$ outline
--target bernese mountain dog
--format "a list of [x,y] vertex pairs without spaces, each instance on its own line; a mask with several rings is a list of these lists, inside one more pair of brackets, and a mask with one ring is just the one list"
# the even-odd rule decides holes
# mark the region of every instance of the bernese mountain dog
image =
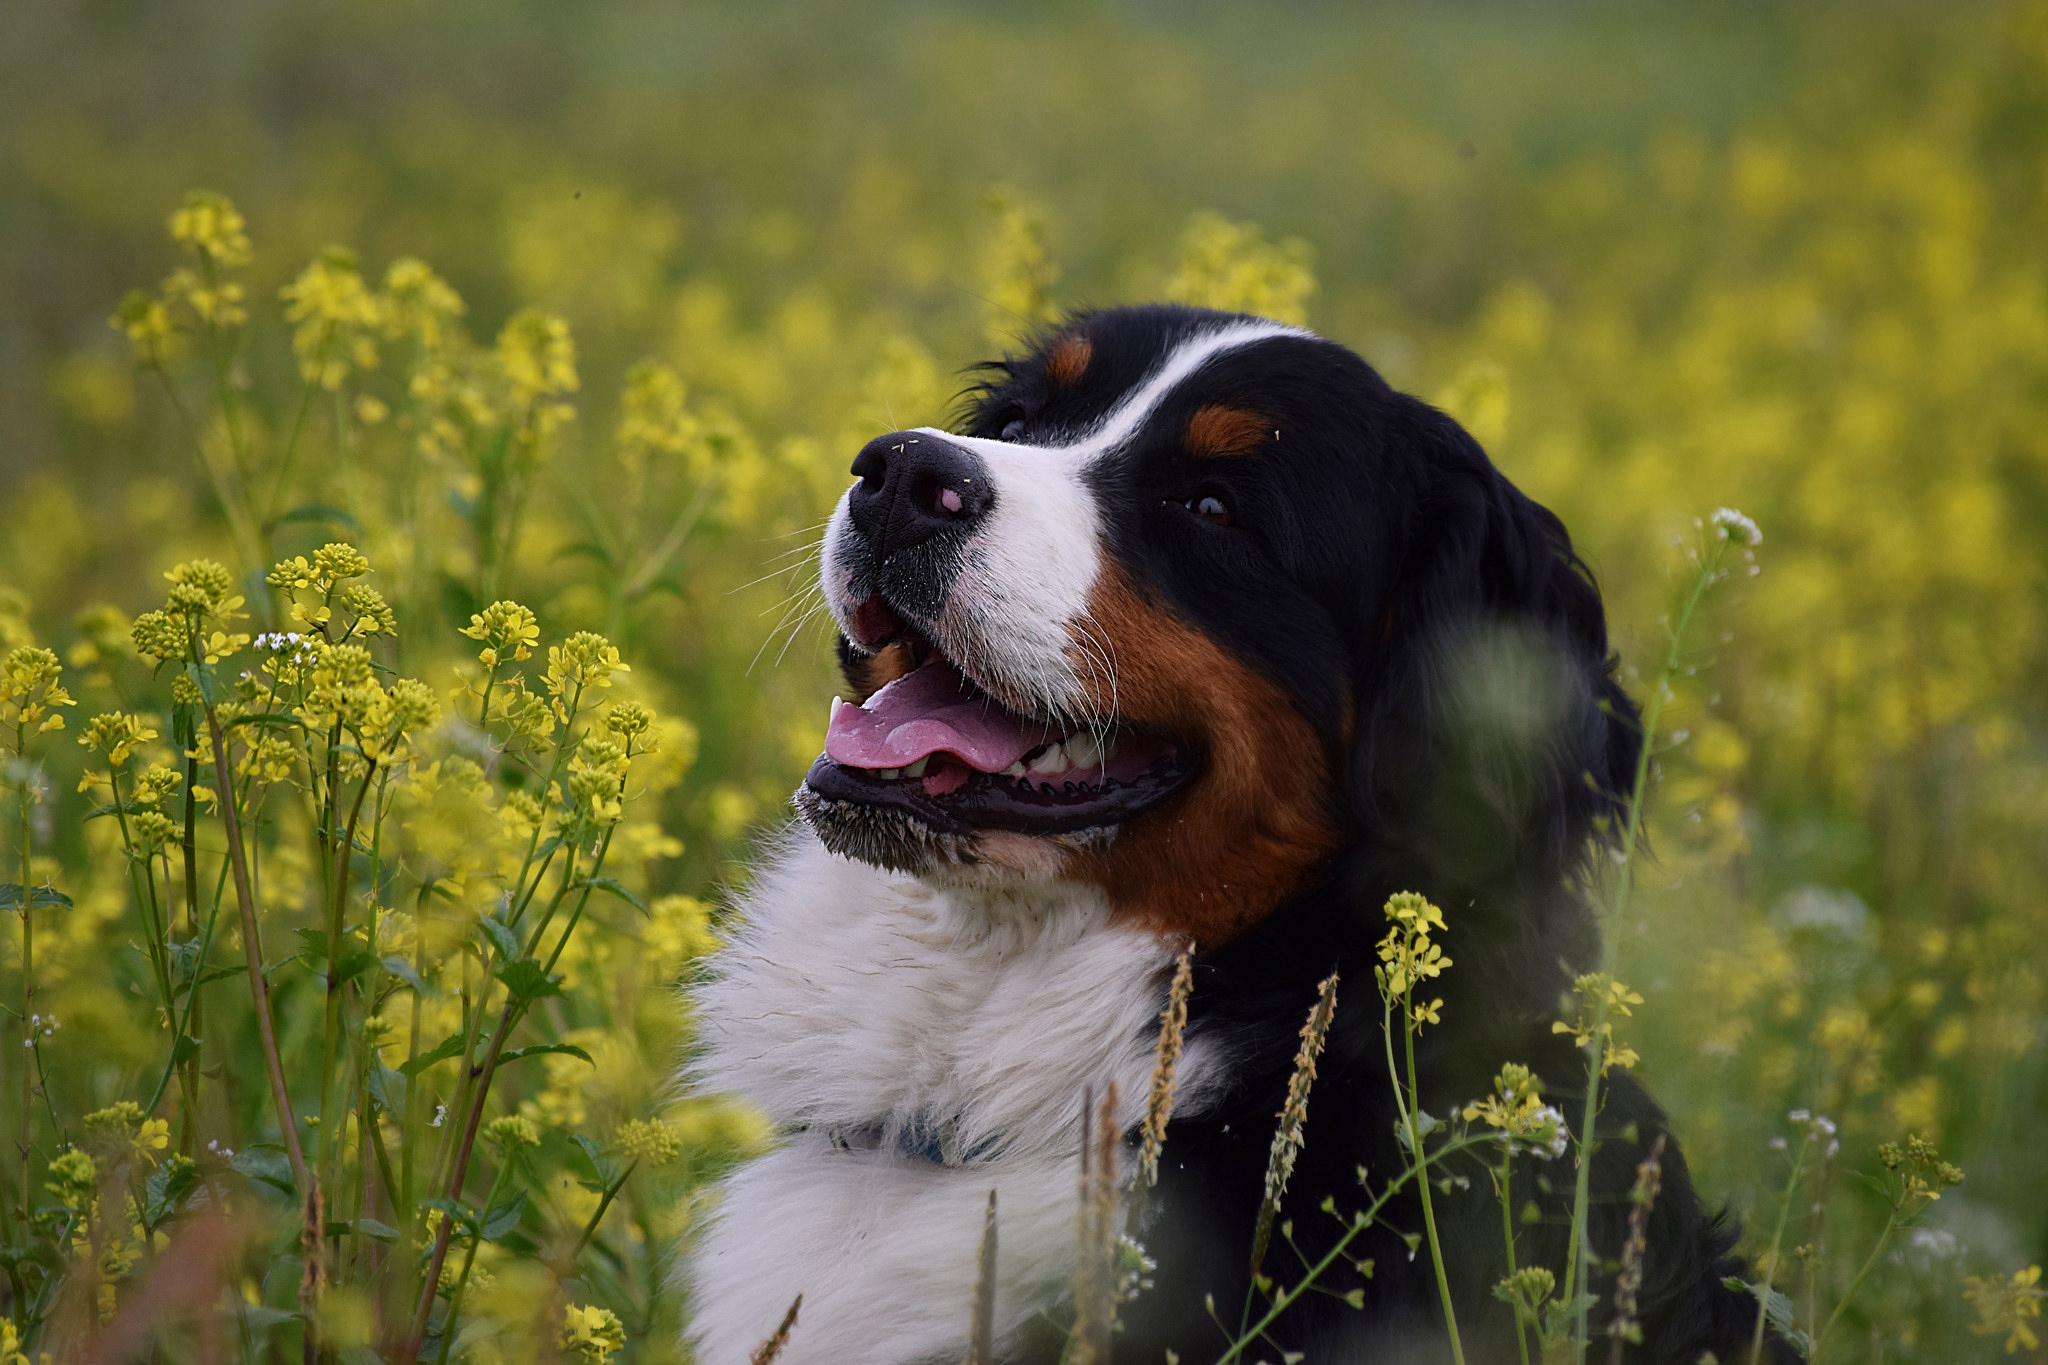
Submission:
[[[1301,1253],[1320,1256],[1367,1193],[1404,1168],[1372,969],[1391,893],[1420,891],[1445,913],[1442,1021],[1417,1043],[1420,1105],[1440,1117],[1485,1094],[1503,1062],[1528,1065],[1573,1123],[1583,1109],[1584,1055],[1554,1028],[1573,980],[1600,956],[1586,890],[1594,860],[1611,852],[1641,744],[1636,708],[1616,681],[1599,591],[1557,518],[1513,487],[1455,420],[1390,386],[1352,351],[1291,325],[1194,308],[1150,305],[1083,314],[990,371],[957,433],[924,427],[880,436],[861,450],[823,541],[820,575],[850,696],[833,703],[825,748],[794,798],[802,818],[741,896],[739,927],[695,994],[701,1040],[692,1084],[745,1097],[780,1129],[775,1150],[732,1171],[682,1267],[702,1365],[742,1363],[803,1295],[784,1365],[905,1365],[964,1357],[988,1194],[999,1195],[994,1330],[1000,1361],[1056,1361],[1073,1268],[1084,1096],[1114,1089],[1127,1132],[1143,1119],[1162,1006],[1180,950],[1197,945],[1183,1060],[1158,1180],[1134,1216],[1150,1282],[1120,1307],[1118,1362],[1212,1361],[1239,1320],[1268,1154],[1305,1016],[1332,969],[1343,981],[1282,1214]],[[1325,1361],[1438,1362],[1450,1353],[1413,1185],[1351,1249],[1372,1261],[1369,1277],[1348,1266],[1276,1320],[1255,1355]],[[1756,1312],[1727,1222],[1703,1212],[1675,1143],[1664,1144],[1629,1362],[1745,1362]],[[1516,1359],[1500,1205],[1478,1162],[1446,1168],[1435,1212],[1468,1360]],[[1667,1125],[1640,1085],[1617,1070],[1602,1100],[1589,1235],[1595,1330],[1609,1317],[1637,1167]],[[1564,1269],[1574,1174],[1570,1155],[1515,1170],[1519,1262]],[[1284,1246],[1267,1263],[1282,1281],[1300,1276]]]

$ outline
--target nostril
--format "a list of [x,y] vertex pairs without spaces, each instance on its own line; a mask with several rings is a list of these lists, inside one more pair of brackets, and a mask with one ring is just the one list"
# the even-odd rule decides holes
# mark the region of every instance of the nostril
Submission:
[[880,491],[886,482],[888,471],[887,458],[882,452],[871,446],[859,454],[852,464],[850,472],[860,479],[862,491],[870,494]]
[[913,504],[919,512],[927,516],[960,516],[966,505],[961,492],[943,481],[935,474],[923,474],[915,480],[911,489]]

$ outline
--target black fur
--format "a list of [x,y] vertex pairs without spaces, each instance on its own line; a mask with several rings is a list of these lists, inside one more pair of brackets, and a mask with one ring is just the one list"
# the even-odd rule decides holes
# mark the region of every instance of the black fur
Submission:
[[[1233,1331],[1247,1295],[1247,1258],[1272,1134],[1315,983],[1334,968],[1342,973],[1339,1010],[1309,1107],[1306,1141],[1283,1207],[1302,1251],[1317,1257],[1340,1230],[1324,1199],[1346,1216],[1367,1203],[1357,1168],[1377,1186],[1402,1168],[1372,969],[1389,894],[1419,890],[1446,913],[1443,1024],[1424,1033],[1417,1054],[1423,1108],[1441,1117],[1485,1093],[1502,1062],[1529,1064],[1576,1129],[1583,1111],[1584,1056],[1552,1028],[1574,976],[1598,962],[1597,927],[1583,890],[1594,859],[1612,847],[1639,756],[1638,711],[1614,679],[1600,594],[1557,518],[1518,492],[1451,418],[1393,389],[1348,349],[1304,335],[1267,340],[1221,355],[1173,396],[1123,454],[1095,474],[1113,552],[1140,583],[1272,676],[1322,734],[1341,782],[1331,801],[1347,847],[1315,888],[1200,960],[1190,1028],[1225,1043],[1235,1060],[1234,1087],[1223,1105],[1171,1128],[1140,1236],[1158,1263],[1151,1288],[1126,1305],[1118,1360],[1211,1359]],[[1640,1301],[1644,1340],[1624,1354],[1633,1363],[1745,1360],[1756,1304],[1721,1283],[1749,1269],[1730,1254],[1735,1228],[1701,1209],[1675,1141],[1665,1147]],[[1076,319],[1093,348],[1080,381],[1058,388],[1044,376],[1044,352],[995,365],[964,424],[969,434],[1045,440],[1087,426],[1184,337],[1226,319],[1189,308],[1119,309]],[[1308,1294],[1250,1358],[1300,1350],[1312,1361],[1449,1359],[1429,1254],[1376,1227],[1354,1246],[1375,1263],[1369,1280],[1341,1266],[1326,1287],[1364,1290],[1364,1312],[1328,1295]],[[1449,1170],[1472,1180],[1435,1201],[1468,1360],[1514,1360],[1510,1310],[1491,1293],[1505,1267],[1500,1209],[1477,1162]],[[1616,1072],[1605,1095],[1592,1176],[1593,1322],[1608,1320],[1636,1166],[1666,1120],[1632,1076]],[[1574,1173],[1569,1158],[1518,1163],[1514,1190],[1539,1212],[1517,1231],[1519,1259],[1563,1273]],[[1241,406],[1267,417],[1275,438],[1250,458],[1191,460],[1180,446],[1188,416],[1211,402]],[[1235,509],[1228,528],[1190,515],[1187,503],[1211,492]],[[1397,1198],[1383,1221],[1420,1234],[1420,1203]],[[1266,1265],[1283,1282],[1299,1278],[1294,1252],[1277,1240]]]

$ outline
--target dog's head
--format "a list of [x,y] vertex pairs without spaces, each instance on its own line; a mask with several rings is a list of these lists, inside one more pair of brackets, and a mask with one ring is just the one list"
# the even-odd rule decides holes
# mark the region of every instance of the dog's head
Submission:
[[1457,839],[1482,859],[1537,842],[1568,863],[1626,784],[1634,759],[1633,711],[1610,679],[1601,602],[1558,521],[1512,488],[1452,419],[1391,389],[1351,351],[1291,326],[1186,307],[1141,307],[1085,315],[1045,338],[1030,356],[997,365],[959,433],[926,428],[883,435],[861,450],[824,542],[821,574],[852,699],[834,704],[826,748],[797,795],[801,810],[835,852],[926,877],[997,882],[1060,878],[1100,884],[1120,914],[1212,943],[1263,916],[1360,841]]

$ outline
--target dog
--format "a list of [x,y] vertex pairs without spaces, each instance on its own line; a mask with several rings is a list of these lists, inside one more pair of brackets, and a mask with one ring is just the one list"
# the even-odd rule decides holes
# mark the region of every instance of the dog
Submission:
[[[1593,860],[1615,849],[1642,742],[1637,710],[1615,678],[1600,593],[1558,519],[1515,489],[1454,419],[1391,387],[1354,352],[1302,329],[1248,316],[1164,304],[1080,314],[985,374],[956,433],[928,427],[882,435],[860,451],[822,544],[820,573],[850,697],[833,703],[825,749],[794,798],[801,817],[741,896],[739,928],[695,994],[702,1038],[692,1083],[745,1097],[779,1127],[780,1145],[722,1179],[711,1219],[683,1260],[698,1361],[744,1361],[803,1295],[781,1362],[890,1365],[964,1358],[988,1196],[998,1200],[992,1333],[1002,1362],[1058,1360],[1076,1256],[1076,1197],[1086,1098],[1113,1094],[1125,1135],[1143,1120],[1163,1005],[1179,953],[1194,944],[1194,986],[1158,1179],[1134,1214],[1150,1269],[1119,1313],[1119,1362],[1212,1361],[1231,1341],[1250,1287],[1249,1249],[1303,1021],[1326,974],[1341,975],[1327,1041],[1267,1273],[1290,1284],[1342,1234],[1348,1216],[1405,1167],[1372,968],[1390,894],[1418,891],[1445,913],[1441,1018],[1416,1043],[1419,1102],[1440,1119],[1488,1092],[1503,1062],[1528,1065],[1575,1126],[1583,1105],[1585,1054],[1551,1026],[1600,951],[1587,889]],[[1589,1222],[1592,1331],[1608,1323],[1639,1163],[1661,1139],[1661,1188],[1648,1214],[1630,1362],[1746,1361],[1757,1310],[1727,1221],[1704,1212],[1661,1112],[1629,1074],[1616,1070],[1603,1092]],[[1452,1358],[1417,1194],[1408,1184],[1325,1278],[1270,1325],[1255,1350],[1268,1358],[1433,1362]],[[1501,1208],[1478,1161],[1436,1167],[1435,1215],[1467,1359],[1516,1359],[1514,1312],[1493,1293],[1507,1267]],[[1523,1155],[1514,1166],[1517,1257],[1565,1276],[1574,1162]]]

